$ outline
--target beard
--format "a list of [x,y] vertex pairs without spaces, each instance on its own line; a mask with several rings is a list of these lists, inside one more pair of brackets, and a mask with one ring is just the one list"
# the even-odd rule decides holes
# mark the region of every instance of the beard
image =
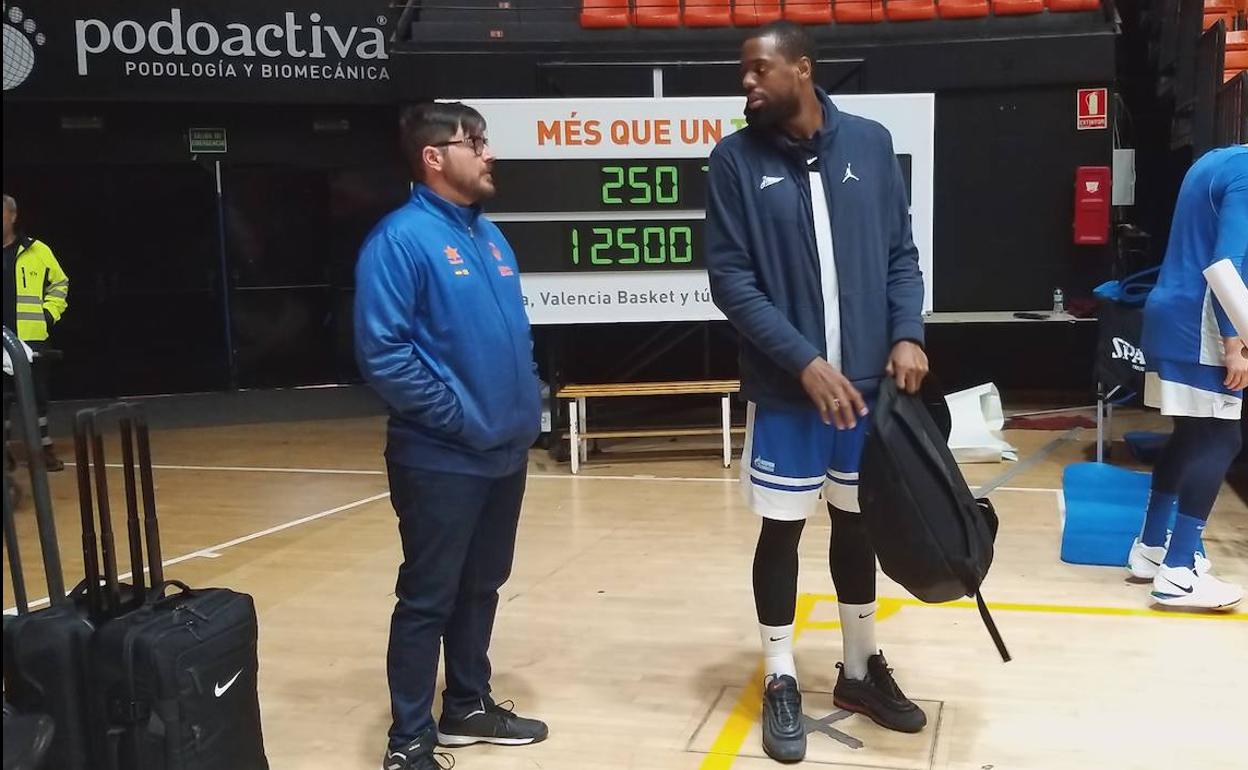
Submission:
[[800,102],[794,98],[786,101],[770,101],[760,108],[752,109],[746,108],[744,112],[748,126],[763,129],[775,129],[798,114],[800,110]]
[[478,173],[459,173],[450,179],[454,188],[460,195],[476,204],[494,197],[496,191],[492,177],[492,172],[486,172],[485,176]]

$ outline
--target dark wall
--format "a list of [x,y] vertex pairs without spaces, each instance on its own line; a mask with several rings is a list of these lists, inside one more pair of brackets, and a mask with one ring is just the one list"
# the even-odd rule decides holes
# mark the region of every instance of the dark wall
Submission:
[[[27,231],[52,245],[71,276],[71,309],[55,340],[68,353],[55,386],[59,397],[315,384],[356,380],[351,351],[350,310],[356,248],[373,223],[405,198],[408,184],[395,150],[394,106],[56,102],[6,102],[4,188],[19,199]],[[930,41],[884,50],[862,43],[830,47],[819,68],[820,83],[838,93],[936,90],[935,308],[939,311],[1046,309],[1057,286],[1076,299],[1108,275],[1109,248],[1072,245],[1073,182],[1076,165],[1110,163],[1110,131],[1075,131],[1075,88],[1106,85],[1112,72],[1112,38],[992,40],[938,47]],[[392,57],[397,96],[649,96],[652,86],[650,62],[589,66],[583,61],[517,54]],[[727,376],[735,373],[734,340],[726,324],[703,325],[622,325],[537,332],[549,375],[588,379],[624,376]],[[726,55],[668,66],[667,96],[728,94],[736,90],[737,65]],[[961,360],[960,349],[1006,348],[980,327],[949,327],[934,336],[959,371],[979,371],[978,355]],[[1059,375],[1022,357],[1004,367],[1022,381],[1062,387],[1091,377],[1080,352]],[[228,153],[191,157],[186,136],[191,127],[225,128]],[[1067,338],[1038,327],[1027,333],[1044,337],[1059,353]]]
[[1075,130],[1075,88],[1059,87],[941,92],[937,99],[934,304],[937,311],[1048,309],[1055,288],[1062,287],[1067,298],[1089,297],[1092,287],[1107,279],[1112,251],[1105,246],[1076,246],[1073,241],[1074,179],[1079,165],[1111,165],[1113,141],[1109,130]]
[[[6,106],[4,190],[19,200],[21,226],[52,247],[71,279],[70,310],[54,331],[53,343],[67,353],[52,383],[56,397],[106,396],[332,383],[357,380],[349,337],[355,251],[372,224],[407,197],[407,177],[395,152],[393,108],[302,108],[62,104]],[[190,156],[184,134],[189,127],[226,127],[228,154]],[[102,126],[91,130],[64,130],[62,117]]]

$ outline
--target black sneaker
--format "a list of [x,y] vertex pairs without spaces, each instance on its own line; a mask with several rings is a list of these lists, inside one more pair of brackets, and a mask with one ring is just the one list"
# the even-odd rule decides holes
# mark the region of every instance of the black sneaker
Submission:
[[491,703],[487,699],[482,708],[461,717],[456,717],[444,714],[438,724],[438,741],[442,746],[457,747],[480,743],[515,746],[532,744],[545,740],[548,735],[547,725],[539,720],[524,718],[514,714],[514,703],[507,701],[502,704]]
[[451,770],[454,766],[454,759],[450,754],[433,752],[437,744],[435,733],[431,728],[409,744],[399,749],[390,749],[384,754],[381,770]]
[[868,672],[864,681],[846,678],[842,663],[836,664],[840,672],[834,690],[834,703],[838,708],[865,715],[882,727],[900,732],[917,733],[927,725],[927,717],[921,708],[907,698],[897,685],[882,653],[878,653],[868,658]]
[[765,753],[774,760],[781,762],[800,762],[805,758],[807,742],[801,703],[801,694],[795,679],[787,674],[771,678],[765,683],[762,710],[762,740]]

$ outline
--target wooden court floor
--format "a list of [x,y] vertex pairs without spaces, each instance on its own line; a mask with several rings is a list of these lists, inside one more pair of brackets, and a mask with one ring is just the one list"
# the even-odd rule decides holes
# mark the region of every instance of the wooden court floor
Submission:
[[[813,733],[806,765],[833,768],[1009,770],[1248,768],[1248,613],[1212,616],[1151,611],[1145,586],[1128,584],[1119,569],[1069,566],[1058,561],[1061,468],[1086,456],[1092,433],[1011,432],[1006,437],[1019,448],[1024,463],[965,466],[972,487],[1017,469],[992,497],[1002,520],[996,562],[984,590],[1015,660],[1002,665],[970,602],[925,607],[881,576],[879,640],[903,688],[927,710],[931,724],[918,736],[891,735],[830,705],[840,644],[827,558],[827,517],[813,517],[803,540],[797,657]],[[735,470],[720,469],[713,448],[707,453],[652,457],[615,451],[593,459],[577,478],[543,452],[534,452],[513,577],[504,589],[493,647],[496,696],[550,722],[550,740],[520,749],[473,747],[454,751],[457,770],[596,770],[749,770],[776,766],[761,756],[757,727],[759,655],[749,576],[757,522],[739,501]],[[260,615],[260,690],[268,755],[275,770],[372,770],[378,766],[389,720],[384,661],[399,544],[380,455],[384,422],[370,418],[159,431],[152,438],[168,575],[197,586],[224,585],[254,595]],[[1248,507],[1226,488],[1206,536],[1218,573],[1248,583]],[[73,467],[53,477],[52,485],[67,582],[82,575]],[[28,503],[17,519],[31,597],[46,595]],[[117,531],[123,530],[121,476],[111,478]],[[6,563],[4,604],[12,604]]]

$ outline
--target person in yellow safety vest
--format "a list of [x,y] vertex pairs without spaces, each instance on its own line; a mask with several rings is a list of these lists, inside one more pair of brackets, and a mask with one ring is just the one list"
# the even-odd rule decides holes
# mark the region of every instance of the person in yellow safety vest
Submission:
[[[49,433],[47,413],[49,396],[47,363],[39,360],[39,352],[46,346],[52,327],[61,320],[68,307],[69,280],[49,247],[41,241],[28,237],[19,237],[16,231],[17,202],[6,193],[3,197],[3,249],[5,286],[4,323],[36,353],[33,369],[40,431],[46,464],[49,471],[61,471],[65,465],[56,455]],[[6,454],[10,427],[9,412],[6,408],[5,415]]]

